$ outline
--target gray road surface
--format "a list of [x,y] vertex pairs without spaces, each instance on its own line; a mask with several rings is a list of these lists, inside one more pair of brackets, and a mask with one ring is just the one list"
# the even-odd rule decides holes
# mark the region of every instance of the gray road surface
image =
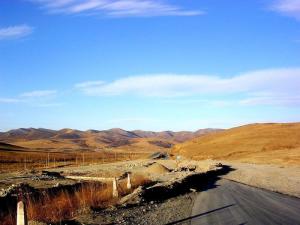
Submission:
[[240,225],[244,224],[249,225],[270,225],[274,224],[295,225],[300,225],[300,199],[295,198],[285,195],[256,188],[223,179],[222,179],[217,182],[218,187],[204,191],[199,193],[193,206],[191,224],[194,225]]

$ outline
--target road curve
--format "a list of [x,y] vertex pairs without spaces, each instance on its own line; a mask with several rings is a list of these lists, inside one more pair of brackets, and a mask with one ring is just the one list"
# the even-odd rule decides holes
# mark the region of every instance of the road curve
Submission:
[[260,189],[223,179],[222,179],[217,182],[217,187],[199,193],[195,201],[192,212],[191,221],[191,225],[241,225],[245,224],[250,225],[270,225],[274,224],[289,225],[300,225],[300,199],[277,193]]

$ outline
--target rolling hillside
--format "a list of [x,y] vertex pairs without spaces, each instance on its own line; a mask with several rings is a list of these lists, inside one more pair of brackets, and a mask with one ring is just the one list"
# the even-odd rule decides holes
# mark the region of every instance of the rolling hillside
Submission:
[[18,146],[5,143],[4,142],[0,142],[0,152],[1,150],[4,151],[18,151],[25,150],[25,148]]
[[41,128],[37,129],[33,128],[22,128],[13,130],[0,133],[0,141],[32,149],[37,149],[44,150],[42,149],[54,150],[61,149],[65,150],[70,149],[72,150],[77,149],[97,150],[114,148],[119,150],[142,151],[157,151],[171,148],[175,144],[209,133],[214,133],[220,131],[216,129],[204,129],[193,132],[181,131],[183,132],[176,132],[166,131],[162,132],[140,131],[142,130],[134,131],[128,131],[117,128],[113,129],[100,131],[96,130],[91,130],[83,131],[71,129],[53,130],[45,129]]
[[171,151],[176,155],[181,155],[195,159],[213,159],[236,160],[246,162],[269,163],[292,164],[299,165],[300,161],[300,123],[284,123],[279,124],[252,124],[234,128],[213,134],[208,134],[191,140],[181,144],[177,144]]

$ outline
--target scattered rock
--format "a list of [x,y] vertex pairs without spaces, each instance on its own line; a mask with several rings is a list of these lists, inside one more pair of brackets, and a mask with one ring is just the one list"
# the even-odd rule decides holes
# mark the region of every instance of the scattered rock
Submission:
[[42,176],[45,176],[53,178],[63,178],[63,177],[60,172],[45,171],[42,171]]
[[196,192],[196,189],[190,188],[191,193],[192,192]]
[[7,188],[2,188],[0,191],[0,197],[4,197],[10,193],[14,190],[19,186],[21,185],[17,185],[13,184],[11,185]]

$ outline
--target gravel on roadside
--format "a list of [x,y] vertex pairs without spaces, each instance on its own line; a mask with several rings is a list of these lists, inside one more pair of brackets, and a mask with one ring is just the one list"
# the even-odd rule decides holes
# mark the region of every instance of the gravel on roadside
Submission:
[[[149,202],[134,206],[128,206],[121,208],[112,208],[100,211],[91,211],[83,215],[78,216],[76,220],[82,224],[88,225],[105,224],[139,225],[161,225],[166,224],[184,219],[190,217],[194,201],[197,193],[190,193],[178,196],[167,200],[163,202]],[[184,220],[186,221],[175,223],[181,225],[186,225],[190,224],[190,220]]]

